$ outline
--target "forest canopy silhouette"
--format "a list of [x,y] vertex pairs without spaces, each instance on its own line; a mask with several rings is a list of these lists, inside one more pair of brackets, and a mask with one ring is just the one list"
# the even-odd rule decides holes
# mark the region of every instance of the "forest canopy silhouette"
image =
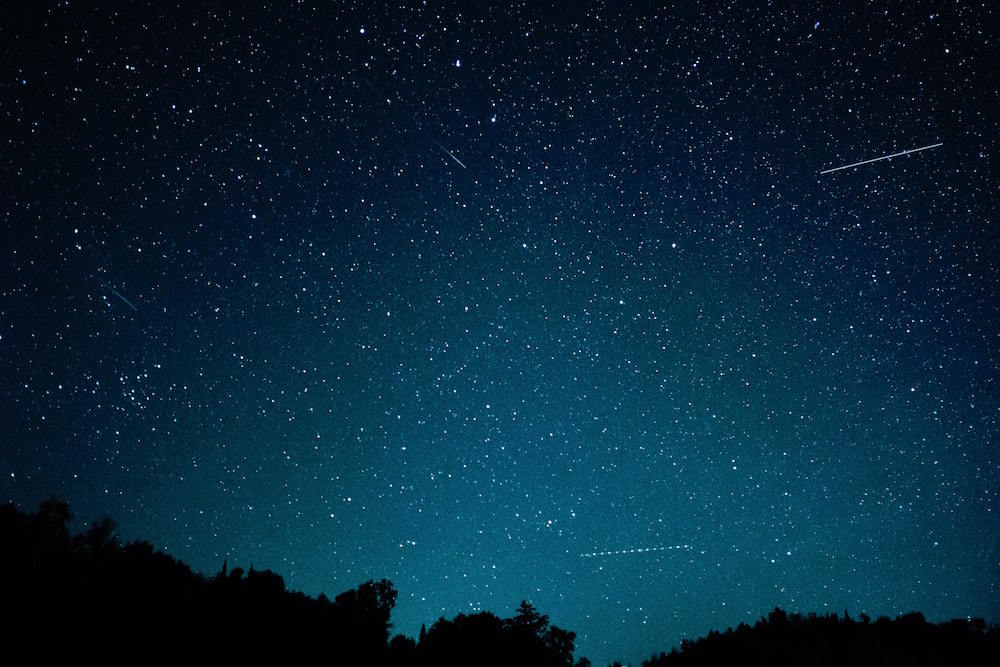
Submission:
[[[85,532],[72,536],[69,526],[72,516],[67,503],[52,497],[42,502],[36,514],[24,513],[12,504],[0,506],[0,642],[0,659],[4,664],[103,663],[205,664],[496,665],[589,666],[587,658],[574,659],[575,633],[550,624],[548,617],[523,600],[513,617],[503,619],[489,612],[438,619],[415,639],[391,634],[390,616],[398,594],[388,580],[368,581],[331,599],[286,590],[284,579],[273,571],[223,567],[214,577],[206,577],[142,540],[121,545],[110,517],[94,521]],[[939,624],[928,623],[921,613],[879,619],[789,614],[777,608],[753,626],[744,625],[692,641],[644,661],[644,666],[737,664],[758,665],[1000,664],[1000,626],[987,624],[983,619],[958,619]]]

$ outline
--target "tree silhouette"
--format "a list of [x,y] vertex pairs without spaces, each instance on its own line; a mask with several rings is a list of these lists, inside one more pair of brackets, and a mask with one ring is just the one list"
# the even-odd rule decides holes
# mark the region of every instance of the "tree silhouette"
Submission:
[[50,496],[40,504],[35,520],[40,539],[40,545],[51,548],[62,548],[69,542],[69,530],[68,525],[72,518],[68,503],[54,496]]
[[890,619],[883,617],[871,624],[868,616],[860,614],[861,622],[854,621],[846,612],[843,617],[833,614],[821,616],[812,613],[804,616],[776,608],[752,627],[741,623],[736,630],[713,631],[701,639],[683,641],[680,648],[651,658],[643,663],[644,667],[666,667],[696,665],[737,664],[786,666],[807,664],[812,665],[988,665],[997,664],[1000,657],[1000,626],[990,626],[980,619],[959,619],[940,624],[928,623],[922,614],[915,612]]
[[330,600],[324,596],[317,599],[286,591],[282,577],[269,570],[227,568],[211,579],[196,574],[186,565],[140,541],[120,546],[112,519],[95,520],[83,534],[71,538],[68,525],[72,516],[66,503],[53,497],[43,502],[35,515],[24,514],[11,504],[0,506],[0,664],[89,664],[108,660],[108,642],[94,638],[113,638],[116,654],[130,657],[129,662],[178,664],[195,663],[235,663],[312,664],[336,662],[364,665],[387,665],[390,614],[397,595],[389,581],[367,582]]
[[507,627],[516,632],[541,637],[545,632],[548,625],[548,617],[539,613],[536,608],[525,600],[522,600],[514,616],[506,622]]
[[573,657],[576,633],[553,626],[546,631],[543,637],[544,646],[548,655],[554,665],[565,665],[569,667],[573,666]]
[[116,534],[117,525],[110,517],[105,517],[101,519],[93,521],[83,538],[83,542],[86,548],[96,553],[107,553],[118,548],[118,539]]
[[[418,665],[526,665],[572,667],[575,633],[550,625],[547,616],[539,613],[528,601],[522,601],[513,618],[501,619],[488,611],[470,615],[460,614],[451,620],[440,619],[428,630],[422,629],[417,647]],[[581,666],[589,663],[582,661]]]
[[[70,507],[58,498],[48,498],[34,515],[23,513],[11,504],[0,506],[0,664],[91,664],[113,662],[168,664],[335,664],[392,667],[507,666],[572,667],[576,634],[556,626],[525,599],[507,620],[488,612],[439,619],[429,628],[422,626],[417,641],[399,634],[390,640],[390,616],[398,595],[389,580],[368,581],[329,600],[324,594],[314,598],[286,590],[284,578],[269,570],[224,566],[210,579],[144,541],[120,545],[112,519],[95,520],[82,535],[70,536]],[[680,648],[648,659],[645,667],[728,664],[783,665],[905,664],[1000,665],[1000,627],[979,619],[959,619],[939,624],[930,623],[918,612],[873,621],[867,616],[799,614],[776,608],[758,622],[682,642]],[[575,665],[584,667],[590,663],[582,657]]]

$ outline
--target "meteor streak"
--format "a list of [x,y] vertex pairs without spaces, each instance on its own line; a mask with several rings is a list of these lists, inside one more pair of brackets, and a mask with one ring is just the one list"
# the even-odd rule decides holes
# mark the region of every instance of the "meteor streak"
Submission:
[[465,169],[467,169],[466,165],[459,160],[454,154],[439,142],[432,137],[432,141],[435,143],[443,150],[456,162]]
[[[427,130],[423,126],[415,115],[410,111],[409,106],[406,102],[398,93],[394,93],[394,97],[406,108],[414,125],[430,139],[435,144],[440,148],[453,160],[467,171],[468,167],[439,141]],[[363,75],[359,73],[358,75],[362,81],[379,95],[384,98],[387,104],[392,104],[392,98],[376,86]]]
[[110,285],[106,285],[110,291],[135,311],[137,312],[137,308],[121,294],[112,287]]
[[818,174],[826,174],[870,163],[892,158],[938,147],[943,145],[943,143],[937,143],[931,145],[902,151],[894,154],[884,156],[866,160],[822,171]]

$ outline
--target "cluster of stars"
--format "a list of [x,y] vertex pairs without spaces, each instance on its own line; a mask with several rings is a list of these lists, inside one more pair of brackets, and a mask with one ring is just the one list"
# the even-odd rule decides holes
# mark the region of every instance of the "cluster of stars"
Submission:
[[888,614],[919,609],[930,618],[999,615],[998,398],[1000,336],[992,8],[961,2],[930,13],[919,4],[860,10],[849,26],[827,8],[622,8],[599,4],[570,13],[529,5],[464,9],[250,4],[194,16],[169,5],[110,13],[35,3],[4,31],[11,76],[0,87],[6,121],[0,167],[7,202],[0,256],[0,353],[3,498],[31,507],[50,492],[66,497],[81,521],[111,514],[127,539],[147,539],[211,575],[227,559],[281,572],[291,588],[333,596],[369,578],[390,578],[400,592],[393,627],[410,636],[439,617],[479,608],[506,615],[524,598],[578,636],[578,651],[595,662],[638,661],[693,635],[755,619],[774,607]]

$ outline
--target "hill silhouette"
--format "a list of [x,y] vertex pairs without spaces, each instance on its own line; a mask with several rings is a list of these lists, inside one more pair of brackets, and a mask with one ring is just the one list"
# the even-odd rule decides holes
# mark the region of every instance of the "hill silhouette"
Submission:
[[[72,536],[68,527],[72,517],[67,503],[50,497],[31,515],[10,504],[0,506],[0,664],[293,664],[417,666],[524,665],[582,667],[591,664],[584,657],[574,662],[575,634],[553,625],[525,600],[512,617],[504,619],[488,612],[439,619],[415,639],[400,635],[390,638],[390,614],[398,594],[388,580],[368,581],[331,599],[286,590],[282,577],[273,571],[224,567],[214,577],[206,577],[142,540],[121,545],[112,519],[95,520],[84,533]],[[791,614],[776,608],[766,619],[699,639],[643,662],[648,667],[727,664],[764,665],[1000,664],[1000,628],[979,619],[930,624],[918,612],[892,620]]]

